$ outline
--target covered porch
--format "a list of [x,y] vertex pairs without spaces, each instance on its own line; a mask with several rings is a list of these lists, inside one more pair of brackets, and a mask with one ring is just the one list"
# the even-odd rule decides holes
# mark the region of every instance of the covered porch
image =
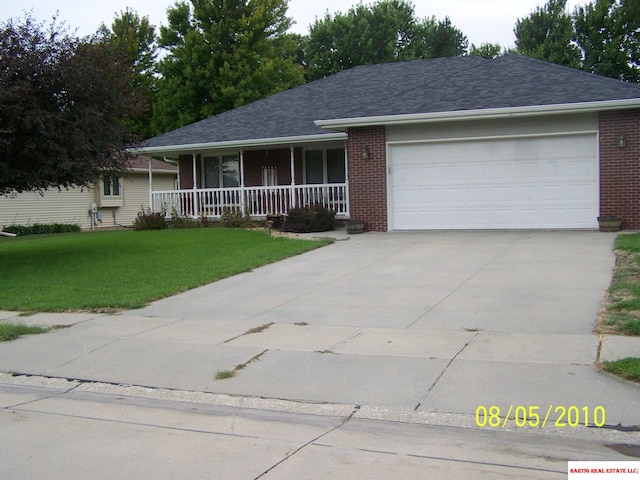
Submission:
[[177,160],[179,173],[176,190],[155,191],[150,183],[150,209],[155,212],[164,212],[167,217],[174,215],[195,218],[217,219],[230,210],[247,214],[256,219],[272,215],[286,215],[291,209],[319,204],[336,212],[336,218],[346,219],[350,218],[348,177],[347,172],[347,150],[344,142],[327,144],[292,145],[287,148],[277,147],[232,151],[219,149],[180,155]]

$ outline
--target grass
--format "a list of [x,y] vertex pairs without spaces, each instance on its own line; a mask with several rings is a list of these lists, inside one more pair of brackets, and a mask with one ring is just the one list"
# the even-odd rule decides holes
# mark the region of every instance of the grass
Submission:
[[598,324],[598,332],[627,335],[640,336],[640,234],[623,234],[616,239],[615,248],[617,258],[616,265],[611,285],[608,290],[605,310]]
[[122,231],[47,235],[11,238],[0,237],[0,264],[2,268],[0,279],[0,310],[53,312],[70,311],[105,311],[140,308],[152,301],[233,275],[326,245],[330,241],[311,241],[269,236],[267,232],[236,229],[205,229],[177,230],[157,231]]
[[46,333],[50,329],[36,326],[29,326],[18,323],[0,323],[0,342],[12,341],[24,335],[28,335]]
[[619,376],[628,380],[640,383],[640,358],[627,358],[615,361],[603,363],[602,368],[606,371]]
[[225,370],[221,371],[218,371],[215,378],[217,380],[222,380],[234,377],[235,375],[235,370]]
[[[596,331],[601,334],[617,334],[633,336],[640,336],[640,234],[623,234],[617,237],[615,244],[616,262],[612,281],[607,293],[605,308],[599,320]],[[640,358],[626,358],[620,360],[602,363],[603,370],[631,381],[640,382]]]

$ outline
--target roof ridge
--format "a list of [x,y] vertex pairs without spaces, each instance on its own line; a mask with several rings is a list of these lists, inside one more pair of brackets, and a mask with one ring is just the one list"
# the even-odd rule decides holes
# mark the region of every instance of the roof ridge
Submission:
[[538,64],[547,68],[552,68],[555,70],[561,70],[569,73],[582,75],[585,79],[588,78],[593,79],[594,77],[600,80],[618,84],[622,83],[636,88],[640,88],[640,85],[635,83],[596,73],[583,70],[577,68],[559,64],[512,52],[494,59],[497,61],[512,58]]
[[[401,62],[389,62],[401,64],[433,61],[437,60],[442,61],[464,59],[470,59],[474,57],[474,64],[460,69],[455,72],[451,72],[446,75],[439,75],[436,81],[430,82],[434,85],[440,85],[448,83],[448,79],[452,76],[461,74],[477,68],[484,67],[486,63],[494,59],[490,59],[468,55],[467,56],[451,57],[439,57],[427,59],[419,59]],[[400,89],[393,92],[389,92],[387,96],[379,99],[374,102],[371,102],[371,105],[379,104],[384,102],[391,96],[397,96],[404,95],[416,90],[423,88],[426,84],[425,82],[421,82],[403,90]],[[345,112],[346,115],[350,112],[357,111],[358,107],[355,107]],[[375,64],[378,65],[387,65],[386,64]]]

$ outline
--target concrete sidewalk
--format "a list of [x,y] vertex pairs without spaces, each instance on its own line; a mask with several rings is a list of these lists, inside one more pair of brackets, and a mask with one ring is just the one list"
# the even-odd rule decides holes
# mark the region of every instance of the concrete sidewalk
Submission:
[[[566,423],[568,408],[580,412],[579,424],[593,423],[595,412],[606,411],[606,425],[640,426],[640,387],[599,371],[594,364],[599,354],[601,359],[640,355],[640,339],[609,337],[602,340],[591,332],[615,262],[611,249],[615,235],[596,232],[435,232],[421,233],[359,235],[324,248],[153,303],[146,308],[117,315],[36,315],[17,319],[29,323],[74,326],[0,345],[0,371],[33,375],[256,398],[283,399],[313,405],[349,405],[372,409],[372,417],[420,422],[454,416],[468,427],[476,423],[476,412],[498,406],[507,426],[516,428],[514,415],[518,407],[536,407],[550,425]],[[232,379],[216,380],[217,372],[236,370]],[[0,319],[15,319],[17,315],[3,311]]]

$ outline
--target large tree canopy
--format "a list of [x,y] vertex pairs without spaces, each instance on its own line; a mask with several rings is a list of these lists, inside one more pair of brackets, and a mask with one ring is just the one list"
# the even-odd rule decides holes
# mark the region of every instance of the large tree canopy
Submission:
[[148,107],[142,112],[140,116],[132,120],[131,126],[133,133],[143,138],[147,138],[153,135],[151,127],[151,106],[155,93],[155,82],[157,49],[155,27],[149,23],[148,17],[141,17],[132,10],[127,9],[112,21],[111,30],[104,25],[101,26],[102,33],[109,41],[113,48],[129,62],[133,71],[132,81],[134,91],[148,100]]
[[539,6],[527,18],[517,20],[514,32],[516,36],[516,50],[523,55],[575,68],[580,68],[580,51],[573,42],[575,35],[575,31],[572,18],[566,9],[567,0],[550,0],[543,6]]
[[124,150],[132,141],[127,120],[138,113],[144,104],[131,90],[131,67],[104,38],[96,37],[81,41],[65,33],[54,21],[48,29],[27,17],[19,22],[9,21],[0,25],[0,194],[52,188],[90,185],[104,172],[120,172],[126,170],[127,156]]
[[638,82],[640,78],[639,50],[640,46],[640,2],[636,0],[596,0],[577,8],[571,15],[566,9],[566,0],[549,0],[543,7],[539,7],[526,18],[518,20],[515,29],[517,50],[521,54],[607,76],[627,81]]
[[583,53],[583,69],[590,72],[637,83],[640,79],[638,56],[640,44],[640,2],[636,1],[596,0],[596,2],[577,8],[574,15],[577,42]]
[[168,27],[161,27],[159,44],[169,52],[159,64],[158,96],[154,109],[154,127],[160,132],[176,128],[301,84],[304,80],[302,67],[297,63],[298,45],[293,36],[287,33],[292,21],[286,16],[289,0],[192,0],[179,2],[168,10]]
[[422,20],[416,17],[414,7],[411,3],[404,0],[383,0],[371,5],[360,4],[352,8],[346,13],[327,14],[310,26],[310,34],[303,39],[304,58],[307,68],[307,79],[312,80],[324,77],[355,66],[360,65],[406,60],[462,55],[466,53],[468,43],[464,34],[453,26],[448,18],[438,22],[434,17]]

